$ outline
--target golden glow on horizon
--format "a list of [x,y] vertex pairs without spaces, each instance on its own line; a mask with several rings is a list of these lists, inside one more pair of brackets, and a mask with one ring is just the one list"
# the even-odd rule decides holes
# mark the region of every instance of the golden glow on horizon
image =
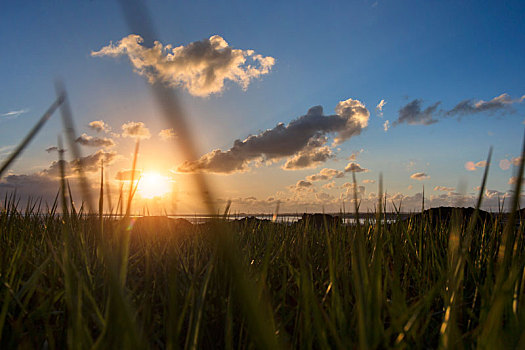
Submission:
[[155,197],[162,197],[167,194],[171,192],[172,185],[170,179],[155,172],[146,172],[142,174],[138,184],[137,193],[143,198],[147,199],[151,199]]

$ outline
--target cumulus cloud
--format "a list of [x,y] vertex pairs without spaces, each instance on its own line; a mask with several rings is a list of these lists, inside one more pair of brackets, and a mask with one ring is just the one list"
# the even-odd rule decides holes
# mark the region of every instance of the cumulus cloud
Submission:
[[510,111],[510,105],[517,103],[521,103],[525,99],[525,95],[518,99],[513,99],[506,93],[504,93],[496,97],[495,97],[489,101],[480,100],[476,102],[472,100],[465,100],[460,102],[452,109],[446,112],[447,115],[457,115],[461,116],[480,113],[485,112],[494,113],[498,111]]
[[474,171],[478,168],[481,168],[486,166],[486,161],[481,161],[474,163],[473,161],[469,161],[465,163],[465,169],[469,171]]
[[339,170],[327,168],[322,168],[319,173],[307,176],[306,180],[311,182],[320,181],[332,180],[334,178],[340,178],[344,177],[345,173]]
[[423,172],[417,172],[413,174],[409,177],[411,178],[419,181],[429,179],[430,177],[430,176]]
[[268,74],[275,62],[274,57],[258,55],[252,50],[233,49],[221,36],[217,35],[182,46],[174,47],[155,41],[153,47],[149,48],[143,45],[144,39],[138,35],[132,34],[123,38],[115,44],[111,43],[98,51],[90,52],[93,57],[108,56],[113,57],[127,55],[136,73],[147,77],[150,83],[162,82],[175,86],[181,86],[194,96],[206,96],[223,91],[226,80],[233,81],[246,90],[252,79]]
[[283,164],[283,169],[288,170],[294,170],[306,168],[313,168],[333,157],[332,150],[328,146],[324,146],[319,148],[312,147],[312,148],[307,147],[307,149],[301,151],[292,157],[288,159],[284,165]]
[[357,172],[355,173],[364,172],[368,172],[368,169],[364,168],[362,168],[359,164],[354,162],[351,162],[347,164],[344,171],[347,172]]
[[398,113],[398,119],[393,122],[391,126],[396,126],[403,123],[406,123],[410,125],[428,125],[438,122],[434,115],[435,115],[440,102],[435,103],[429,106],[422,110],[422,99],[416,99],[401,108]]
[[93,121],[88,124],[89,127],[97,132],[107,132],[111,130],[111,129],[108,124],[101,120],[95,120],[97,121]]
[[383,108],[386,104],[386,101],[383,99],[377,104],[376,109],[376,113],[377,113],[379,117],[383,117]]
[[321,106],[312,107],[305,115],[293,120],[287,125],[280,123],[272,129],[267,130],[256,135],[252,135],[243,140],[235,140],[232,148],[226,151],[216,149],[204,155],[198,160],[189,160],[180,165],[177,170],[186,173],[202,172],[221,173],[226,173],[242,172],[248,170],[248,163],[252,161],[273,161],[289,157],[283,168],[288,170],[306,168],[315,166],[333,157],[332,150],[327,144],[329,135],[334,135],[334,145],[340,144],[353,136],[358,135],[368,125],[369,113],[365,106],[358,100],[349,99],[339,102],[335,109],[336,114],[325,116]]
[[433,190],[436,191],[451,192],[455,190],[455,188],[451,187],[439,186],[435,186]]
[[123,129],[122,135],[123,137],[127,137],[141,139],[149,139],[151,136],[149,129],[147,128],[143,122],[130,122],[123,124],[121,128]]
[[96,147],[112,147],[116,144],[115,143],[112,139],[103,137],[102,138],[98,137],[93,137],[84,133],[76,139],[75,142],[85,146]]
[[175,137],[175,133],[173,129],[171,128],[167,129],[164,129],[159,132],[158,135],[161,139],[161,140],[166,141],[174,138]]

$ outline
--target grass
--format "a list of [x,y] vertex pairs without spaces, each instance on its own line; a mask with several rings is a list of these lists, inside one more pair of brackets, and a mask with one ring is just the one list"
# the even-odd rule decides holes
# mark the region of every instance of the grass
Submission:
[[484,222],[470,223],[460,217],[449,223],[432,222],[426,217],[382,225],[377,221],[355,226],[337,226],[289,225],[257,222],[234,223],[218,222],[206,225],[174,226],[140,223],[131,228],[130,219],[102,218],[88,215],[70,206],[67,215],[58,215],[59,197],[50,208],[43,209],[40,202],[31,202],[25,209],[18,208],[16,197],[5,198],[0,221],[0,348],[217,348],[289,347],[314,348],[519,348],[525,346],[524,269],[525,263],[523,227],[510,222],[504,226],[499,215]]

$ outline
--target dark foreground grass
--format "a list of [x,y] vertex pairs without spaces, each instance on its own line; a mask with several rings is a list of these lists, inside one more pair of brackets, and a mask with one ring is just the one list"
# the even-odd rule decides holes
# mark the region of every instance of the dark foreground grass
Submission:
[[[524,268],[525,262],[523,228],[515,225],[504,227],[499,216],[470,225],[466,218],[458,217],[450,222],[437,222],[425,216],[388,225],[333,226],[285,225],[252,221],[203,225],[164,224],[160,219],[138,223],[106,218],[101,226],[99,218],[72,212],[64,216],[57,214],[55,206],[38,216],[38,206],[18,210],[13,200],[7,200],[0,216],[0,348],[248,348],[269,346],[254,325],[271,329],[279,346],[297,348],[460,348],[525,348]],[[246,287],[260,314],[250,313],[240,292]],[[238,285],[239,272],[246,275],[250,284]],[[235,255],[239,269],[233,269],[227,256]],[[226,245],[219,249],[218,236]]]

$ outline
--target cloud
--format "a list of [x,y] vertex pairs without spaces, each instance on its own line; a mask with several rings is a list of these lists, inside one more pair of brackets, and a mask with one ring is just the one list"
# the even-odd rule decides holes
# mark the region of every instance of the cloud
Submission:
[[333,157],[332,150],[327,146],[319,148],[305,149],[294,156],[288,159],[282,168],[286,170],[294,170],[306,168],[313,168]]
[[89,123],[88,126],[92,129],[98,132],[102,132],[101,131],[105,132],[109,132],[111,129],[108,124],[101,120],[97,120]]
[[469,171],[474,171],[478,168],[481,168],[486,166],[486,161],[480,161],[475,163],[471,161],[469,161],[465,163],[465,169]]
[[58,147],[56,146],[51,146],[45,149],[45,151],[49,153],[53,152],[58,151]]
[[334,178],[340,178],[344,177],[345,173],[339,170],[327,168],[324,168],[317,174],[310,175],[306,177],[306,180],[311,182],[320,181],[332,180]]
[[334,181],[327,183],[323,185],[322,184],[322,188],[327,189],[331,189],[335,187],[336,185],[335,181]]
[[409,177],[411,178],[419,181],[429,179],[430,177],[430,176],[423,172],[417,172],[413,174]]
[[363,149],[358,150],[360,151],[352,152],[352,153],[348,158],[349,161],[354,161],[356,160],[358,155],[362,153],[365,150]]
[[127,137],[141,139],[149,139],[151,136],[149,129],[147,128],[143,122],[130,122],[123,124],[121,128],[123,129],[122,135],[123,137]]
[[390,127],[390,123],[389,120],[386,120],[383,125],[383,128],[386,133]]
[[363,182],[361,183],[367,184],[372,183],[372,184],[376,182],[375,180],[371,179],[365,179],[361,181]]
[[198,160],[189,160],[180,165],[177,170],[184,173],[205,172],[226,174],[230,173],[247,171],[249,162],[257,160],[268,161],[273,161],[289,157],[283,168],[288,170],[312,167],[333,157],[331,149],[326,145],[328,141],[328,135],[334,135],[334,142],[332,146],[339,144],[352,137],[360,134],[363,129],[368,125],[369,113],[365,106],[358,100],[349,99],[339,102],[335,109],[336,114],[324,116],[322,106],[311,107],[307,114],[293,120],[287,125],[280,123],[272,129],[267,130],[256,135],[251,135],[243,140],[235,140],[232,147],[226,151],[216,149],[204,155]]
[[[102,159],[104,162],[104,166],[109,166],[118,158],[118,154],[114,151],[109,151],[99,150],[92,154],[79,158],[69,161],[63,160],[65,169],[68,173],[72,171],[74,172],[78,171],[81,164],[83,172],[96,172],[100,170]],[[44,175],[55,176],[59,176],[60,161],[54,161],[49,167],[41,172]]]
[[304,180],[300,180],[294,185],[288,186],[289,190],[293,192],[301,191],[305,191],[314,192],[313,184],[311,182]]
[[131,181],[132,174],[134,180],[138,180],[142,174],[142,171],[140,170],[135,170],[134,174],[133,171],[134,170],[120,170],[122,171],[118,171],[115,177],[116,180],[121,181]]
[[457,115],[461,116],[475,114],[483,112],[495,113],[497,111],[510,111],[510,105],[517,103],[521,103],[525,99],[525,95],[518,99],[511,99],[507,93],[504,93],[496,97],[495,97],[489,101],[480,100],[477,102],[473,102],[473,100],[465,100],[460,102],[452,109],[446,112],[446,115]]
[[94,147],[111,147],[115,146],[115,142],[112,139],[103,137],[102,138],[89,136],[84,133],[76,139],[75,142],[85,146]]
[[422,105],[422,100],[416,99],[401,108],[398,113],[398,119],[393,122],[391,126],[396,126],[403,123],[406,123],[410,125],[428,125],[438,122],[434,117],[440,102],[435,103],[422,110],[421,103]]
[[379,117],[383,117],[383,108],[386,104],[386,101],[383,99],[377,104],[376,109],[376,113],[377,113]]
[[521,157],[514,157],[509,160],[510,159],[504,159],[500,160],[499,165],[502,170],[507,170],[509,169],[511,165],[518,166],[519,166],[521,159]]
[[411,125],[430,125],[438,122],[440,117],[447,116],[455,116],[459,117],[486,112],[492,114],[499,112],[511,113],[515,111],[510,107],[514,104],[521,103],[525,100],[525,95],[518,99],[512,99],[506,92],[488,101],[480,100],[476,102],[471,99],[461,101],[453,108],[449,110],[438,110],[438,106],[442,103],[438,101],[422,110],[422,99],[415,99],[400,109],[398,119],[393,122],[392,127],[404,123]]
[[194,96],[206,96],[223,91],[226,80],[233,81],[246,90],[252,80],[268,73],[276,62],[273,57],[257,54],[252,50],[246,50],[234,49],[219,35],[174,48],[170,45],[163,46],[160,42],[155,41],[153,47],[149,48],[143,46],[144,39],[138,35],[131,34],[114,44],[112,42],[98,51],[90,52],[93,57],[108,56],[113,57],[127,55],[136,73],[146,76],[151,83],[162,82],[175,86],[181,86]]
[[161,139],[161,140],[166,141],[174,138],[175,137],[175,133],[173,129],[171,128],[167,129],[164,129],[159,132],[158,135]]
[[436,191],[451,192],[455,190],[455,188],[451,187],[439,186],[435,186],[433,190]]
[[344,170],[346,172],[357,172],[355,173],[364,172],[368,172],[368,169],[364,168],[362,168],[359,164],[354,162],[349,162],[351,163],[348,163]]
[[518,178],[515,176],[513,176],[509,178],[508,183],[510,185],[516,184],[518,182]]
[[19,117],[22,114],[29,112],[29,109],[23,109],[19,110],[15,110],[0,114],[0,120],[6,120],[15,119]]

